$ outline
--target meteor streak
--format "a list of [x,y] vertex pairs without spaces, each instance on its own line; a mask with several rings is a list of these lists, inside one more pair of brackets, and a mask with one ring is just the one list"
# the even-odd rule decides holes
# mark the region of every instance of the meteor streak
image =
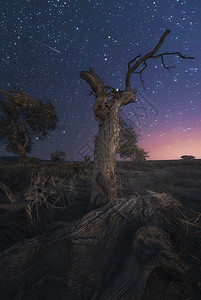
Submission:
[[46,47],[58,53],[62,53],[60,51],[52,47],[51,47],[44,43],[38,40],[33,38],[34,37],[29,36],[29,38],[35,41],[40,44],[41,44]]

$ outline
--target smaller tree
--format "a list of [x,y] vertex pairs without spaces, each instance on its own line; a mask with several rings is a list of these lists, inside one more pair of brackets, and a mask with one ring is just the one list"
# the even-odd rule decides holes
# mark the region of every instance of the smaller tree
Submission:
[[0,140],[4,140],[6,144],[6,150],[14,153],[20,155],[20,160],[24,160],[27,153],[31,152],[32,147],[33,143],[33,138],[35,135],[39,139],[43,140],[50,130],[55,130],[57,126],[58,119],[55,107],[53,105],[49,100],[44,102],[40,99],[36,99],[32,98],[21,89],[17,87],[13,89],[8,91],[2,90],[0,92]]
[[137,144],[139,137],[132,126],[127,124],[123,119],[120,120],[121,126],[119,145],[117,149],[117,153],[119,153],[120,157],[123,158],[129,158],[137,162],[144,162],[148,156],[148,152],[147,152],[142,148],[140,148]]
[[142,163],[140,162],[145,162],[147,157],[149,157],[148,153],[150,152],[146,152],[143,148],[141,148],[136,145],[135,154],[135,159],[133,159],[137,162]]
[[189,155],[184,155],[180,157],[184,160],[191,160],[195,159],[195,156]]
[[64,151],[60,150],[58,152],[58,150],[52,153],[51,154],[51,160],[55,162],[59,162],[63,161],[66,154]]

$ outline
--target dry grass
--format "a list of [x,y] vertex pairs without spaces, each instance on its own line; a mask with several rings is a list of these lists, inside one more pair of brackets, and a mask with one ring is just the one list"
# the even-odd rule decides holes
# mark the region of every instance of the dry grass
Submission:
[[68,207],[76,198],[79,189],[74,186],[72,182],[71,185],[66,184],[65,181],[66,178],[60,181],[55,181],[54,177],[46,177],[44,172],[39,172],[32,175],[31,182],[30,186],[28,190],[24,195],[26,202],[26,210],[29,221],[33,224],[37,224],[42,222],[41,218],[41,214],[39,212],[41,209],[46,211],[50,217],[53,217],[55,213],[55,210],[62,210],[63,214],[65,211],[67,212]]

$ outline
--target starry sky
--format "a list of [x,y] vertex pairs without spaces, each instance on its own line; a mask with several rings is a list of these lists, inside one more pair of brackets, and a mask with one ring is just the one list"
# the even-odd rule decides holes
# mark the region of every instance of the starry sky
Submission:
[[[33,97],[51,101],[56,107],[59,119],[59,127],[43,141],[34,138],[34,146],[30,155],[45,159],[50,159],[50,153],[56,150],[62,150],[66,152],[66,160],[78,159],[92,151],[94,135],[99,131],[93,112],[94,97],[90,95],[90,89],[86,82],[78,74],[92,66],[105,84],[123,90],[125,86],[125,76],[127,72],[127,63],[138,54],[144,55],[153,49],[166,29],[171,31],[158,53],[180,51],[183,55],[194,56],[195,60],[182,60],[176,55],[165,57],[165,63],[169,66],[176,66],[168,70],[162,67],[160,58],[148,60],[148,68],[142,73],[146,89],[144,90],[138,74],[133,74],[131,81],[132,88],[137,90],[137,102],[122,108],[123,117],[131,123],[140,136],[139,145],[149,152],[150,159],[178,159],[182,154],[193,155],[197,158],[201,158],[201,9],[201,0],[136,0],[132,1],[122,0],[21,0],[0,0],[0,89],[7,90],[17,85]],[[0,150],[0,156],[8,155],[1,141]]]

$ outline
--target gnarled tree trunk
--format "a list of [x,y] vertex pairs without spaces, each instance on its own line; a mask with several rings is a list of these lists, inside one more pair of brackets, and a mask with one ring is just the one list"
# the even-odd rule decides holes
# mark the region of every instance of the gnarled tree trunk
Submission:
[[[186,57],[179,52],[155,54],[162,45],[170,30],[166,30],[162,36],[154,49],[142,57],[138,55],[128,63],[128,70],[125,81],[126,87],[124,91],[120,91],[108,86],[105,86],[103,81],[102,81],[91,67],[88,71],[81,72],[80,75],[91,87],[96,99],[94,106],[94,113],[99,126],[99,131],[96,137],[94,153],[94,169],[92,181],[92,190],[89,207],[89,210],[99,207],[112,200],[115,199],[117,190],[115,176],[114,172],[116,156],[116,151],[118,146],[119,140],[120,125],[119,120],[119,110],[122,105],[126,105],[135,101],[136,100],[135,96],[136,90],[131,90],[131,77],[133,73],[139,73],[142,83],[144,84],[142,77],[142,72],[147,68],[147,60],[151,58],[156,58],[160,57],[162,60],[162,64],[166,69],[170,68],[164,64],[164,56],[175,54],[184,59],[186,58],[191,59],[194,57]],[[143,63],[143,66],[140,71],[136,71]]]
[[[80,76],[89,83],[96,95],[96,101],[94,105],[94,113],[99,126],[99,132],[95,139],[94,160],[94,167],[92,181],[92,190],[89,207],[89,210],[99,207],[114,199],[115,199],[117,191],[116,178],[114,173],[117,149],[119,142],[120,127],[119,112],[120,106],[136,101],[135,95],[136,91],[126,91],[120,92],[110,87],[104,85],[103,81],[97,75],[91,67],[88,71],[80,72]],[[110,98],[112,94],[112,100]]]

